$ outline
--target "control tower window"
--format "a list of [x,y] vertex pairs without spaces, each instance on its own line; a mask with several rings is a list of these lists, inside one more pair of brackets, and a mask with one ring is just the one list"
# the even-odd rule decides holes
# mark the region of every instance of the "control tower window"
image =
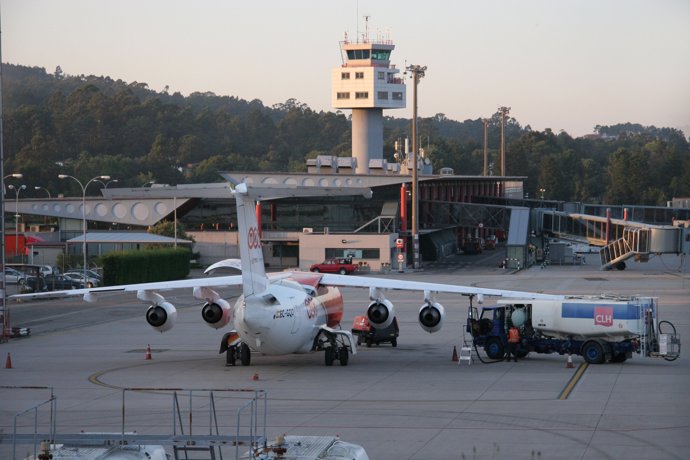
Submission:
[[374,60],[389,60],[390,55],[391,51],[389,50],[381,50],[373,49],[372,51],[371,58]]
[[347,51],[347,55],[349,60],[368,59],[370,59],[370,50],[349,50]]

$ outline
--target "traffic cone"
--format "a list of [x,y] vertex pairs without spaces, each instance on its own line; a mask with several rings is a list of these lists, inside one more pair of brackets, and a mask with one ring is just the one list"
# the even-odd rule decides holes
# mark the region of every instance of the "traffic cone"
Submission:
[[148,347],[147,348],[145,356],[145,360],[151,360],[152,358],[152,354],[150,344],[146,346]]
[[452,361],[454,362],[458,362],[459,360],[457,352],[456,346],[454,346],[452,357]]
[[258,373],[254,373],[252,377],[252,380],[257,381],[259,380],[259,375]]
[[7,354],[5,366],[6,369],[11,369],[12,367],[11,356],[9,352]]
[[569,354],[567,360],[566,364],[566,368],[574,368],[574,364],[573,363],[571,354]]

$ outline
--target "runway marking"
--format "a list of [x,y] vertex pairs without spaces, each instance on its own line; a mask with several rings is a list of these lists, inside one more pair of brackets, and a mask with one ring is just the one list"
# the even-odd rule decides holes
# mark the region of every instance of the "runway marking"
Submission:
[[584,374],[589,365],[589,364],[585,362],[581,363],[559,396],[558,400],[563,400],[567,399],[572,391]]

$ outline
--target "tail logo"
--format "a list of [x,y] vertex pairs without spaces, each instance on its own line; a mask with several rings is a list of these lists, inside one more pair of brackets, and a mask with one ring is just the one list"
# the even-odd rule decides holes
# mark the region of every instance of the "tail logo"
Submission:
[[261,248],[261,243],[258,230],[256,227],[250,227],[248,231],[248,243],[249,249],[256,249]]

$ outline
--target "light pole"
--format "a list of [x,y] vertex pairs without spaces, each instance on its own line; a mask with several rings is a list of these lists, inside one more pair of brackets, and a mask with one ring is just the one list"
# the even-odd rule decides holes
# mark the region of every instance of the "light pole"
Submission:
[[413,242],[413,253],[414,259],[413,266],[415,270],[420,268],[419,254],[418,215],[419,211],[418,202],[418,167],[417,163],[418,157],[417,132],[417,87],[421,78],[425,76],[426,66],[411,65],[406,68],[406,72],[411,72],[413,80],[413,109],[412,132],[412,153],[413,157],[412,172],[412,223],[411,234]]
[[498,109],[501,113],[501,161],[500,165],[501,169],[501,176],[505,176],[506,174],[505,146],[505,138],[504,134],[505,122],[505,116],[509,112],[511,108],[503,106]]
[[[2,273],[0,276],[0,310],[3,314],[2,323],[2,330],[0,333],[0,342],[6,342],[9,338],[10,324],[10,313],[9,308],[6,302],[6,295],[5,268],[6,258],[5,235],[5,179],[10,178],[15,178],[19,179],[23,178],[23,174],[19,173],[4,175],[4,157],[2,127],[2,98],[0,94],[0,168],[1,185],[3,193],[0,197],[1,202],[0,207],[0,262]],[[2,66],[0,63],[0,92],[1,94],[2,78]]]
[[47,194],[49,199],[53,198],[52,197],[50,192],[47,188],[39,186],[35,186],[34,189],[38,191],[39,190],[44,190]]
[[86,215],[85,206],[86,190],[89,184],[95,181],[105,180],[106,181],[110,180],[110,176],[102,175],[104,176],[97,176],[91,179],[84,185],[83,185],[81,181],[75,177],[70,175],[61,174],[57,176],[61,179],[71,178],[76,181],[80,186],[82,190],[82,214],[83,236],[83,242],[82,246],[83,254],[83,264],[84,286],[85,288],[87,284],[87,268],[86,235],[87,230],[86,223]]
[[95,180],[95,182],[97,182],[101,183],[104,187],[106,190],[110,183],[117,183],[118,181],[117,179],[114,179],[104,182],[100,180]]
[[19,230],[18,223],[19,217],[20,217],[18,209],[18,199],[20,191],[26,189],[26,185],[22,185],[16,188],[13,184],[8,185],[8,189],[14,190],[15,194],[15,257],[19,254],[18,247],[18,239],[19,241],[18,234]]

